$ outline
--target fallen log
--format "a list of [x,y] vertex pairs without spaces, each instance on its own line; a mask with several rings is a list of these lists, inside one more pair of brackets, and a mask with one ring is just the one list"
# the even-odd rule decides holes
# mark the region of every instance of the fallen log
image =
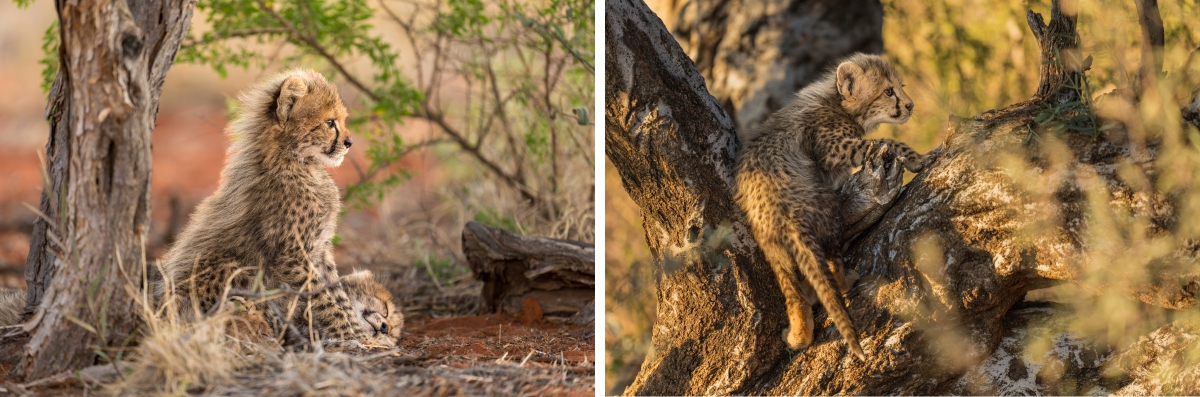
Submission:
[[570,317],[594,301],[595,279],[595,250],[592,244],[568,240],[526,237],[502,229],[490,227],[476,222],[468,222],[464,228],[462,238],[463,252],[475,277],[484,283],[480,296],[482,313],[503,312],[513,314],[526,314],[527,300],[532,300],[545,316]]

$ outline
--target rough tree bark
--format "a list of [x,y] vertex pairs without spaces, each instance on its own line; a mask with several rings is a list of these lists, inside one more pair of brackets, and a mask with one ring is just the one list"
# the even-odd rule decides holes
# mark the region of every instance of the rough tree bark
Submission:
[[591,244],[567,240],[525,237],[502,229],[494,228],[475,222],[468,222],[464,228],[462,238],[463,252],[475,277],[484,282],[481,294],[481,310],[486,313],[503,311],[515,315],[526,311],[526,300],[536,300],[542,314],[566,317],[574,315],[594,300],[595,282],[595,250]]
[[[141,289],[150,204],[151,157],[150,136],[154,126],[162,84],[190,23],[195,0],[119,1],[56,2],[59,19],[59,71],[49,97],[46,114],[51,126],[47,150],[49,185],[44,189],[39,210],[45,215],[36,222],[27,263],[27,310],[34,314],[24,328],[30,336],[16,368],[28,381],[95,364],[98,349],[108,351],[125,343],[138,323],[133,293]],[[76,320],[94,328],[94,332],[78,324]]]
[[[1109,131],[1107,139],[1095,140],[1084,134],[1067,134],[1059,141],[1048,138],[1042,149],[1023,144],[1040,110],[1080,98],[1062,83],[1079,80],[1084,62],[1078,55],[1074,18],[1064,14],[1054,1],[1049,25],[1031,11],[1027,20],[1042,50],[1041,84],[1030,100],[952,123],[939,160],[905,187],[879,222],[848,244],[845,261],[863,276],[848,295],[848,307],[869,360],[864,364],[847,352],[844,341],[818,308],[816,341],[808,350],[788,355],[780,336],[787,324],[778,285],[732,200],[734,155],[740,147],[730,119],[707,91],[700,74],[655,16],[639,0],[606,1],[606,151],[632,198],[642,209],[648,243],[658,265],[658,318],[653,330],[654,357],[647,359],[627,394],[771,394],[775,395],[1000,393],[1027,374],[1038,393],[1087,393],[1097,386],[1107,390],[1136,386],[1165,362],[1182,359],[1183,351],[1200,347],[1197,324],[1176,322],[1159,329],[1171,343],[1148,342],[1121,352],[1104,352],[1072,374],[1070,387],[1047,384],[1037,369],[1051,359],[1025,363],[1003,358],[1024,338],[1032,327],[1044,327],[1054,313],[1070,316],[1065,309],[1022,304],[1026,292],[1064,282],[1086,283],[1080,276],[1104,264],[1087,259],[1087,229],[1096,226],[1087,214],[1088,193],[1098,190],[1107,193],[1115,212],[1149,221],[1148,235],[1167,233],[1178,220],[1172,199],[1116,175],[1125,166],[1153,176],[1153,159],[1162,144],[1149,144],[1135,162],[1120,128]],[[1169,309],[1195,309],[1200,274],[1194,249],[1137,269],[1146,281],[1124,287],[1129,298]],[[1200,392],[1199,372],[1166,380],[1166,390],[1184,394]],[[1016,180],[1004,161],[1013,157],[1034,165]],[[1099,344],[1078,343],[1064,349],[1078,361]],[[1052,162],[1052,147],[1071,153],[1070,159]],[[1113,377],[1100,368],[1118,369],[1124,375]],[[1033,194],[1025,186],[1050,186]],[[994,371],[999,361],[1012,371]]]
[[882,49],[883,5],[877,0],[780,0],[758,1],[691,0],[665,3],[660,11],[675,18],[669,29],[683,50],[695,63],[711,94],[729,115],[739,133],[751,131],[768,115],[786,105],[797,91],[818,77],[823,70],[838,59],[855,52],[879,53]]

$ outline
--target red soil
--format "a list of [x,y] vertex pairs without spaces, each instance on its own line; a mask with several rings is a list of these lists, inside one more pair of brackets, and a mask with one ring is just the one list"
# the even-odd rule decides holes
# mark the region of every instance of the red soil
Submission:
[[503,314],[487,314],[489,315],[415,320],[407,323],[403,338],[399,347],[406,351],[415,352],[418,358],[434,361],[445,361],[446,365],[462,368],[479,361],[501,361],[567,365],[595,361],[594,345],[570,335],[584,329],[576,326],[556,324],[542,320],[526,323],[520,318]]

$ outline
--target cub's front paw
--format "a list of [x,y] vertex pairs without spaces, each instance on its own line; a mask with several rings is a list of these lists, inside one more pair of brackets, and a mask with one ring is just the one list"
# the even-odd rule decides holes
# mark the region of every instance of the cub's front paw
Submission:
[[915,158],[909,159],[905,158],[905,168],[913,172],[920,172],[929,168],[938,159],[944,154],[943,146],[939,146],[939,147],[923,155],[912,156]]
[[374,347],[378,347],[391,348],[396,346],[396,339],[388,335],[380,335],[376,336],[367,338],[364,342],[364,346],[369,348]]

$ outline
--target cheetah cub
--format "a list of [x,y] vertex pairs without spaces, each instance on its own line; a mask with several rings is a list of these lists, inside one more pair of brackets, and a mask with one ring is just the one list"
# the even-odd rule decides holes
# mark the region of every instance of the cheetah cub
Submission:
[[768,117],[751,140],[745,143],[738,157],[736,201],[745,212],[752,232],[776,275],[786,300],[789,325],[783,339],[792,350],[807,347],[813,340],[814,323],[811,305],[820,301],[855,355],[865,360],[856,332],[840,296],[847,291],[841,260],[841,238],[844,226],[836,193],[856,167],[863,166],[866,161],[889,151],[902,160],[906,169],[917,173],[924,168],[926,159],[904,144],[887,139],[863,140],[863,136],[881,123],[903,124],[912,115],[913,103],[904,91],[901,77],[892,65],[876,55],[856,54],[847,58],[819,80],[803,88],[790,104]]
[[342,283],[349,297],[359,328],[368,335],[367,344],[389,347],[394,347],[400,336],[404,323],[404,317],[393,301],[393,296],[369,270],[360,270],[346,276],[342,277]]
[[[393,296],[369,270],[361,270],[342,277],[341,284],[345,289],[354,312],[355,326],[368,337],[359,343],[365,347],[395,347],[399,339],[404,322],[404,316],[393,302]],[[262,342],[278,335],[272,332],[271,320],[267,319],[265,313],[256,306],[252,305],[243,297],[237,296],[228,299],[232,303],[225,308],[236,311],[231,323],[232,327],[226,331],[232,335]],[[5,308],[0,306],[0,314]]]
[[166,285],[175,286],[175,295],[188,302],[180,307],[196,307],[205,312],[220,301],[226,288],[250,289],[258,285],[266,289],[320,290],[316,295],[299,298],[291,319],[307,335],[312,332],[322,340],[358,341],[367,335],[358,328],[353,308],[344,287],[319,288],[338,279],[331,243],[341,205],[339,190],[324,167],[340,165],[352,144],[345,122],[348,115],[335,86],[312,70],[293,70],[277,75],[248,89],[239,96],[241,113],[226,127],[233,140],[217,191],[203,201],[162,262],[164,279],[155,290],[161,294]]

